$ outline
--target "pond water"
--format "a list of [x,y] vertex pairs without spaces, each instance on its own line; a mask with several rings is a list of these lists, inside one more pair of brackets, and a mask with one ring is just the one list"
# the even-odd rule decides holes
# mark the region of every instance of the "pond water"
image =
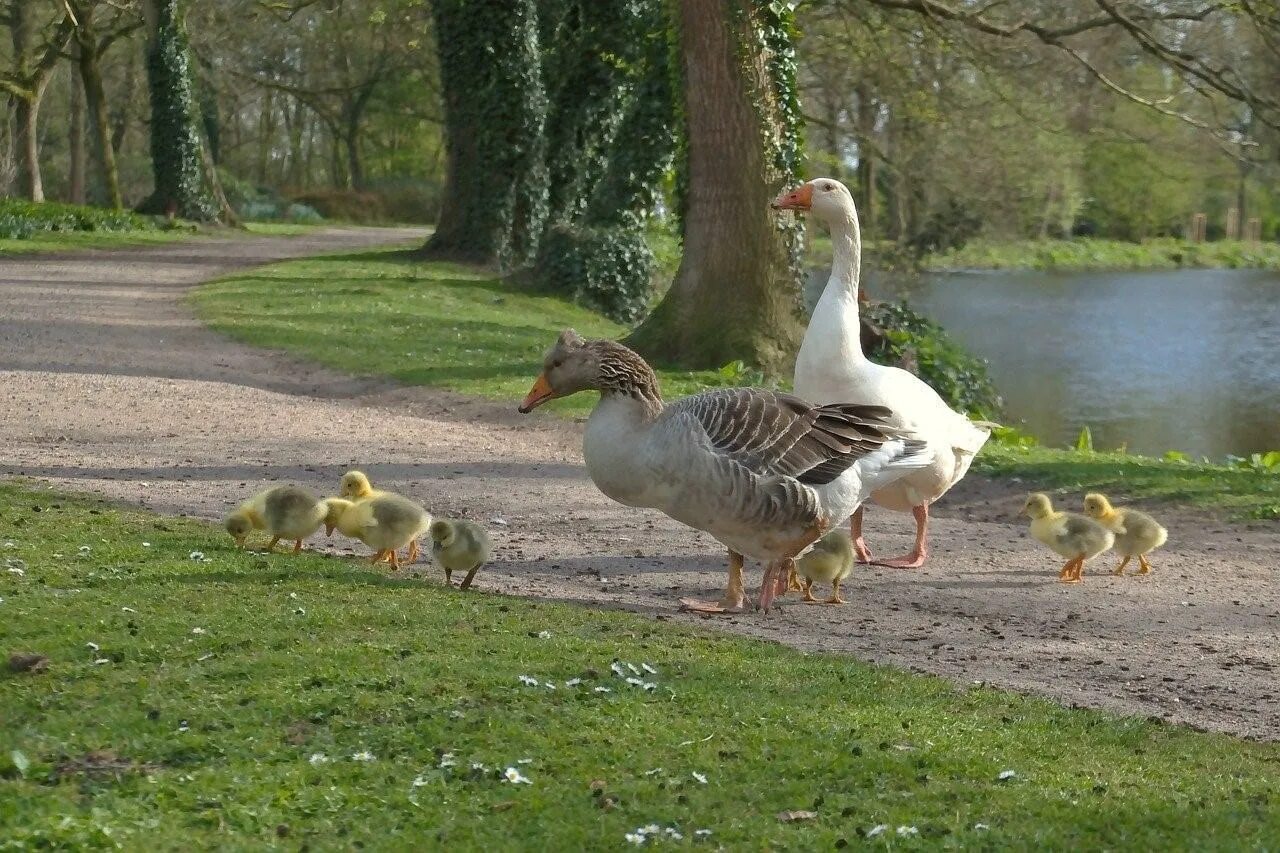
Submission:
[[1019,423],[1047,444],[1061,446],[1073,443],[1082,426],[1089,425],[1098,450],[1126,446],[1130,452],[1157,455],[1171,449],[1212,459],[1280,448],[1280,273],[1236,270],[1186,270],[1165,272],[1062,274],[1024,271],[956,273],[906,277],[869,273],[868,288],[874,298],[907,298],[915,308],[943,325],[958,341],[989,362],[991,375],[1004,399],[1009,423]]

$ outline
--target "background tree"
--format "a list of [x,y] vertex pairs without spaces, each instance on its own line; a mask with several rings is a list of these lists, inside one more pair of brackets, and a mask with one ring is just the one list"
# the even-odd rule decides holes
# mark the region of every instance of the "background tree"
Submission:
[[194,93],[187,42],[178,0],[145,0],[143,5],[147,28],[147,71],[151,110],[151,154],[155,189],[139,209],[151,213],[175,213],[185,218],[201,221],[217,221],[220,212],[212,190],[207,181],[204,159],[205,155]]
[[39,121],[40,107],[45,91],[73,27],[71,12],[59,4],[34,0],[9,0],[0,10],[0,19],[9,29],[11,49],[10,65],[0,77],[0,89],[8,94],[12,102],[16,123],[15,138],[17,144],[16,175],[21,195],[32,201],[44,201],[44,193],[40,158]]
[[680,0],[677,25],[683,96],[686,187],[682,261],[669,291],[647,319],[632,333],[628,342],[647,355],[663,361],[701,367],[719,366],[736,359],[778,370],[789,361],[800,337],[798,279],[794,262],[795,230],[772,216],[768,205],[774,195],[797,178],[799,112],[794,79],[793,18],[784,4],[752,0]]
[[540,65],[537,7],[533,0],[436,0],[433,11],[442,85],[447,157],[447,182],[437,228],[423,250],[426,257],[454,259],[515,269],[530,261],[546,218],[548,182],[544,133],[547,103]]

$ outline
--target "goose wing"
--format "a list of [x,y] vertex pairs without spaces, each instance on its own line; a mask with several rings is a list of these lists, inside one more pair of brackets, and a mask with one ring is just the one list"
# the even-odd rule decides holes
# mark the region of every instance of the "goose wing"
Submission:
[[[861,459],[898,437],[887,424],[892,412],[883,406],[852,404],[813,405],[793,395],[757,389],[739,388],[706,392],[678,401],[667,408],[668,426],[698,432],[705,440],[707,450],[724,461],[758,475],[790,477],[809,487],[830,483]],[[921,451],[924,443],[914,442]]]

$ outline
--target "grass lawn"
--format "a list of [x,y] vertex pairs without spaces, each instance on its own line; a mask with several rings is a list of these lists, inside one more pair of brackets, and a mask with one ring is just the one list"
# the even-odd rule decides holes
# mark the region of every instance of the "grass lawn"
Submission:
[[[561,328],[570,325],[586,336],[620,337],[626,330],[601,316],[553,297],[520,291],[477,270],[455,265],[413,261],[401,252],[387,250],[286,262],[238,275],[200,288],[194,297],[198,311],[213,327],[246,343],[287,350],[351,373],[389,375],[406,384],[430,385],[517,404],[531,385],[545,351]],[[1234,514],[1265,518],[1280,517],[1280,476],[1221,466],[1175,462],[1115,453],[1087,453],[1041,448],[1026,450],[992,444],[985,449],[975,468],[986,475],[1023,478],[1029,488],[1105,489],[1125,498],[1165,499],[1227,509]],[[674,398],[715,385],[748,383],[755,377],[712,371],[686,372],[660,371],[665,394]],[[565,414],[584,415],[593,403],[590,394],[548,404]]]
[[[0,492],[0,612],[5,652],[37,652],[49,657],[48,671],[0,675],[0,848],[257,849],[274,844],[315,849],[601,849],[626,847],[625,835],[651,824],[709,844],[740,848],[828,849],[864,841],[906,849],[941,846],[993,849],[1263,849],[1280,836],[1277,775],[1280,747],[1085,711],[984,688],[959,689],[935,679],[739,638],[706,635],[629,615],[445,589],[435,580],[392,579],[350,559],[240,553],[217,527],[4,483]],[[632,685],[610,671],[613,660],[634,664],[652,689]],[[815,813],[793,823],[776,816],[791,810]],[[511,767],[530,784],[502,778]]]
[[[480,271],[454,264],[412,261],[403,251],[392,249],[287,262],[236,275],[198,289],[194,297],[198,312],[215,328],[246,343],[287,350],[351,373],[388,375],[404,383],[437,386],[465,393],[510,401],[513,409],[525,395],[541,367],[542,357],[561,329],[572,326],[587,337],[621,337],[626,329],[597,314],[554,297],[521,290]],[[677,397],[729,380],[714,371],[693,372],[659,371],[665,394]],[[548,404],[564,413],[585,414],[594,403],[580,396]]]
[[[37,232],[24,239],[0,239],[0,255],[27,253],[43,253],[167,244],[212,235],[234,236],[237,232],[231,228],[197,232],[182,228],[166,230],[156,228],[122,231],[61,231]],[[309,233],[322,226],[287,223],[245,223],[245,230],[252,235],[290,237]]]
[[84,231],[38,232],[25,239],[0,239],[0,256],[25,253],[47,253],[93,249],[105,249],[121,247],[166,244],[194,238],[198,235],[186,229],[163,230],[157,229],[151,230],[138,230],[112,232],[102,231],[88,232]]

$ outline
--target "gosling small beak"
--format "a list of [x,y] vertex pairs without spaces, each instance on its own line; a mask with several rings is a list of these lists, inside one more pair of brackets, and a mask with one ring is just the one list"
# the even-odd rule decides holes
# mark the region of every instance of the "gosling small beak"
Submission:
[[523,414],[529,413],[535,408],[556,396],[555,392],[549,383],[544,372],[539,374],[534,384],[518,408],[519,412]]
[[785,210],[808,211],[811,207],[813,190],[811,184],[805,183],[793,191],[780,194],[770,205],[775,210]]

